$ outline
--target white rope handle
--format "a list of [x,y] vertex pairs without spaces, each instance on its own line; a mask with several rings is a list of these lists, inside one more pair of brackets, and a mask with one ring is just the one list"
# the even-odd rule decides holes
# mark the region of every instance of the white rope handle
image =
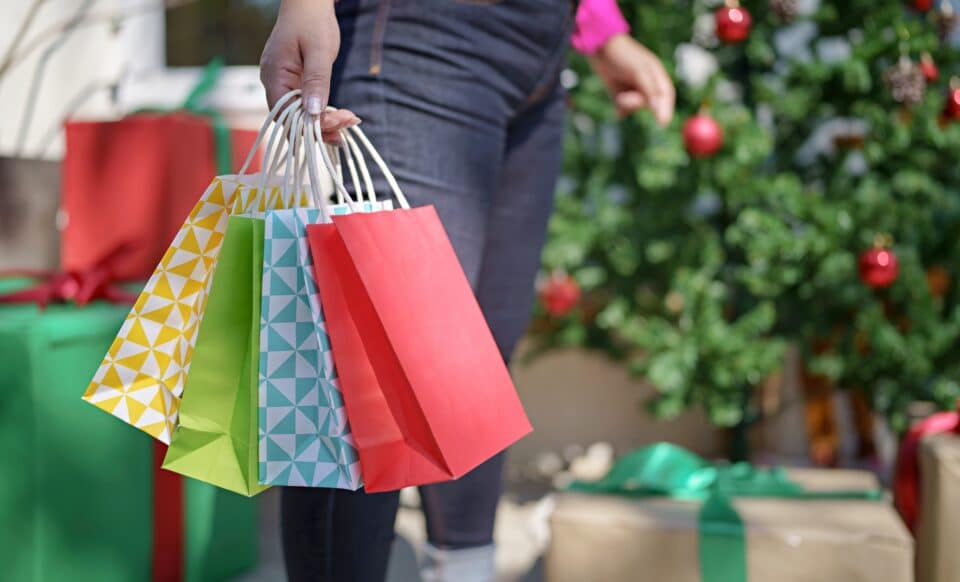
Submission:
[[[337,146],[323,142],[320,147],[326,147],[329,154],[334,164],[336,172],[335,176],[330,176],[330,180],[344,179],[343,169]],[[345,201],[342,195],[339,191],[335,190],[338,204],[343,204]]]
[[298,146],[303,139],[303,134],[295,135],[291,133],[291,126],[295,121],[297,114],[302,112],[300,99],[291,103],[285,113],[289,113],[284,123],[278,125],[282,126],[276,129],[276,133],[271,135],[271,140],[275,134],[278,139],[276,149],[272,161],[265,171],[268,177],[280,177],[281,163],[284,163],[291,147],[297,152]]
[[[359,165],[361,174],[364,180],[368,202],[373,203],[377,201],[376,193],[372,178],[361,150],[353,139],[348,131],[341,130],[341,138],[344,143],[344,153],[352,158],[356,158]],[[354,182],[354,188],[358,198],[361,199],[361,189],[355,177]]]
[[284,138],[289,132],[290,125],[293,120],[293,115],[297,109],[293,106],[298,102],[295,101],[292,106],[282,112],[274,126],[270,136],[267,141],[266,152],[271,155],[265,157],[261,173],[270,176],[276,175],[279,170],[282,161],[286,153],[286,142]]
[[[357,166],[353,158],[353,154],[347,147],[346,143],[343,142],[344,131],[340,129],[341,143],[338,145],[328,144],[324,143],[337,171],[335,175],[330,177],[333,180],[339,179],[345,183],[346,181],[342,166],[346,165],[357,197],[360,199],[361,193],[360,184],[357,172]],[[339,189],[335,189],[338,204],[345,204],[346,200]],[[333,112],[338,109],[327,105],[325,112]],[[358,162],[364,166],[366,165],[362,159]]]
[[[326,147],[321,143],[317,143],[316,133],[320,133],[316,119],[306,124],[305,133],[307,167],[310,177],[310,187],[314,201],[319,210],[322,223],[329,223],[331,219],[321,193],[319,170],[316,160],[316,152],[319,150],[326,166],[334,180],[334,185],[346,194],[341,181],[336,178],[336,173]],[[353,204],[347,195],[348,204]]]
[[[261,171],[258,191],[258,195],[263,196],[266,190],[269,178],[275,175],[280,168],[280,161],[286,151],[281,145],[278,145],[276,151],[273,150],[278,137],[284,134],[289,134],[290,128],[294,120],[292,116],[300,110],[301,100],[297,98],[280,114],[267,142],[265,153],[265,161],[269,162],[266,168]],[[292,147],[292,144],[288,143],[288,147]]]
[[[297,165],[295,187],[298,194],[305,191],[305,186],[307,183],[305,176],[307,172],[307,164],[305,136],[304,136],[302,141],[304,146],[298,153],[298,161]],[[311,193],[311,201],[315,202],[314,198]],[[301,131],[305,131],[305,127]]]
[[[361,191],[359,190],[360,184],[356,165],[354,160],[347,150],[343,149],[342,145],[333,150],[327,151],[334,154],[331,158],[334,163],[343,155],[354,190],[354,196],[358,195]],[[341,204],[345,203],[342,196],[338,195],[338,202]],[[345,179],[342,173],[338,176],[345,184]]]
[[363,145],[374,161],[378,166],[386,179],[401,208],[409,210],[410,206],[394,176],[383,159],[366,136],[358,126],[354,126],[348,129],[353,132]]
[[[260,130],[245,160],[238,173],[240,175],[245,175],[248,169],[260,147],[261,143],[270,127],[271,123],[291,100],[299,96],[301,92],[299,89],[295,89],[282,96],[276,103],[269,113]],[[264,159],[266,159],[266,153]]]
[[317,135],[323,136],[319,124],[319,120],[313,118],[307,127],[308,143],[307,152],[309,160],[308,167],[310,172],[311,182],[315,194],[319,199],[319,169],[315,157],[318,150],[329,174],[333,179],[334,187],[348,206],[351,212],[356,212],[360,210],[347,191],[341,179],[339,179],[332,160],[327,148],[322,144],[317,144]]
[[305,112],[302,108],[298,108],[293,115],[293,119],[290,125],[287,137],[287,153],[281,185],[281,199],[285,201],[289,199],[290,191],[290,186],[297,188],[297,174],[299,162],[299,155],[303,145],[303,140],[304,120]]

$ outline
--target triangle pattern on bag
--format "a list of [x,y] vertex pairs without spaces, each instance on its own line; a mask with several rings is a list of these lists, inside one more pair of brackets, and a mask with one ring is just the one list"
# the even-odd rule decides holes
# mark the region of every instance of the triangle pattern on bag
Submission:
[[[325,332],[318,291],[312,273],[312,263],[305,234],[305,225],[320,222],[320,212],[314,208],[267,212],[264,221],[263,295],[261,305],[261,352],[260,407],[269,428],[261,432],[260,469],[261,483],[274,485],[325,486],[356,489],[361,485],[357,454],[339,456],[326,454],[321,439],[335,438],[343,441],[340,446],[353,448],[348,436],[336,434],[340,428],[326,419],[342,416],[342,398],[329,398],[326,392],[332,387],[319,383],[321,379],[335,378],[329,342]],[[341,458],[350,460],[341,464]]]
[[[238,181],[215,178],[190,213],[146,284],[82,398],[168,444],[176,426],[180,399],[215,267],[222,243],[229,215],[259,198],[249,187],[241,187]],[[126,396],[133,390],[137,391],[136,404],[130,405]]]

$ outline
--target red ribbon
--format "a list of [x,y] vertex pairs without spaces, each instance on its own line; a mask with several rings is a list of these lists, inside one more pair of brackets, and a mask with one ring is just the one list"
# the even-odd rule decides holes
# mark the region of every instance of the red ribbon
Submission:
[[920,511],[920,493],[919,446],[921,441],[925,436],[949,432],[960,434],[960,402],[958,402],[958,411],[937,413],[917,422],[908,430],[901,443],[896,462],[893,487],[895,505],[909,529],[915,530]]
[[154,479],[153,504],[153,541],[152,582],[181,582],[184,578],[184,489],[181,476],[161,468],[167,447],[159,441],[154,441],[153,469]]
[[12,270],[0,271],[0,277],[25,277],[39,280],[36,284],[29,288],[5,294],[0,294],[0,303],[36,303],[43,309],[50,304],[72,302],[80,306],[86,305],[97,300],[103,300],[114,303],[134,303],[137,297],[118,286],[114,276],[114,265],[132,246],[128,244],[121,244],[87,269],[69,272],[26,270]]

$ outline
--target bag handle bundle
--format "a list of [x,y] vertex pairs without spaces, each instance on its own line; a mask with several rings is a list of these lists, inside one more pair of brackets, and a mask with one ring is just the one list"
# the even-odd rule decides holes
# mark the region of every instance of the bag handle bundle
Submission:
[[[319,186],[321,182],[317,153],[332,180],[338,203],[348,205],[352,212],[359,211],[354,200],[362,200],[365,192],[367,201],[375,202],[377,198],[372,177],[363,150],[367,153],[381,171],[401,208],[409,209],[410,205],[393,174],[379,153],[361,129],[355,126],[341,131],[341,142],[339,146],[328,146],[320,141],[321,131],[319,120],[304,112],[300,89],[295,89],[282,96],[270,111],[238,173],[241,177],[247,175],[259,147],[266,141],[263,155],[266,165],[260,176],[258,194],[263,197],[271,178],[280,177],[281,194],[285,197],[290,194],[290,188],[302,192],[306,174],[313,205],[326,217],[324,198]],[[357,198],[351,197],[345,186],[343,173],[339,163],[342,155]]]
[[[272,123],[276,120],[279,126],[283,123],[290,111],[300,105],[290,102],[301,95],[301,90],[293,90],[281,97],[270,111],[260,129],[259,132],[240,169],[237,175],[246,175]],[[267,160],[269,151],[266,151],[264,157]]]
[[[355,126],[342,131],[343,141],[361,163],[360,169],[368,189],[368,196],[375,200],[375,192],[371,197],[369,193],[373,191],[373,185],[372,178],[366,165],[362,153],[353,136],[363,145],[367,152],[382,172],[394,196],[397,200],[401,208],[409,209],[410,205],[406,197],[403,193],[395,177],[379,153],[359,127]],[[315,119],[307,125],[308,143],[307,151],[312,152],[319,148],[324,165],[335,181],[334,187],[345,196],[349,198],[342,180],[338,180],[333,162],[325,148],[310,147],[310,139],[316,145],[316,135],[320,133],[319,121]],[[307,163],[316,164],[316,160],[312,157],[312,161]],[[318,168],[312,168],[313,172],[318,172]]]

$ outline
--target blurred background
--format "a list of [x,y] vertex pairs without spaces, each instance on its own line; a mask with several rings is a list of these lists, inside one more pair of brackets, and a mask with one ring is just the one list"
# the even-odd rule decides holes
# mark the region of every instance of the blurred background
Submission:
[[[750,580],[960,580],[960,562],[947,550],[960,542],[949,508],[960,510],[960,439],[956,414],[960,388],[960,169],[960,71],[955,8],[949,0],[626,0],[619,3],[638,38],[662,57],[677,84],[678,114],[671,127],[659,128],[646,112],[620,121],[583,57],[573,54],[561,80],[570,93],[565,161],[540,279],[534,320],[514,365],[515,380],[536,431],[510,450],[508,488],[498,520],[498,572],[502,580],[641,580],[642,548],[650,549],[664,580],[701,580],[691,557],[698,551],[695,512],[673,522],[651,500],[576,496],[564,491],[574,480],[599,480],[625,453],[661,440],[677,444],[713,462],[787,466],[826,490],[884,489],[887,500],[838,502],[815,528],[790,530],[794,500],[738,508],[747,528]],[[223,164],[223,144],[212,128],[217,124],[231,131],[226,160],[236,166],[266,113],[256,62],[278,9],[272,0],[8,0],[0,32],[0,293],[42,286],[44,292],[0,306],[0,517],[0,554],[12,580],[158,580],[157,561],[181,563],[178,580],[283,580],[274,490],[248,500],[195,483],[166,482],[156,471],[151,441],[78,400],[128,308],[102,300],[84,305],[69,290],[121,244],[126,229],[151,241],[118,284],[145,279],[196,199]],[[423,527],[415,491],[404,492],[391,580],[414,580]],[[767,542],[759,530],[799,536],[816,550],[787,572],[795,544]],[[853,557],[843,550],[869,530],[884,540]],[[813,554],[824,569],[807,572]]]

